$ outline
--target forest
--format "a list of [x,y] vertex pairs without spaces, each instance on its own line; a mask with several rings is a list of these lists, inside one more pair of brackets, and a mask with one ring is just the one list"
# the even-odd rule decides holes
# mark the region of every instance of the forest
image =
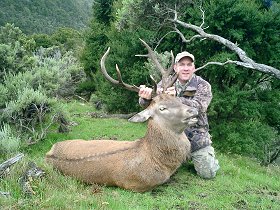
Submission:
[[[146,55],[147,51],[139,39],[143,39],[153,49],[164,66],[168,67],[171,63],[171,50],[174,55],[182,51],[188,51],[195,55],[196,74],[208,81],[212,87],[213,98],[207,112],[213,144],[218,153],[227,161],[233,155],[252,160],[264,170],[272,166],[279,167],[280,159],[280,0],[168,0],[164,1],[152,0],[148,1],[114,0],[53,1],[31,0],[18,1],[14,0],[1,0],[0,6],[0,163],[19,153],[23,153],[30,159],[35,158],[41,167],[47,147],[59,140],[82,137],[86,139],[105,137],[121,139],[123,134],[129,139],[133,139],[131,134],[114,133],[114,126],[107,130],[98,126],[109,126],[114,120],[106,120],[95,124],[96,128],[88,128],[89,121],[88,116],[102,116],[129,115],[143,110],[138,103],[138,95],[121,87],[109,83],[100,72],[100,59],[110,46],[110,51],[106,63],[108,73],[114,78],[119,78],[114,66],[118,64],[122,74],[122,81],[135,86],[144,85],[152,87],[151,74],[158,81],[159,73],[147,57],[134,55]],[[16,178],[12,177],[11,186],[7,180],[0,184],[0,191],[10,191],[9,187],[16,185]],[[143,133],[135,127],[128,132],[135,132],[136,137]],[[216,203],[207,206],[198,206],[199,209],[215,208]],[[79,133],[75,124],[79,124],[86,130]],[[247,208],[255,208],[258,204],[250,206],[249,202],[244,201]],[[121,120],[119,126],[130,127]],[[275,198],[275,205],[279,200],[279,191]],[[44,186],[39,186],[39,191],[43,192]],[[17,195],[9,205],[22,195]],[[220,207],[232,207],[230,203]],[[59,179],[58,174],[54,174],[55,180]],[[4,172],[0,171],[0,182]],[[232,168],[226,168],[230,174]],[[20,173],[18,168],[15,176]],[[270,204],[264,204],[268,209]],[[233,207],[239,209],[241,205]],[[242,165],[233,167],[246,167]]]
[[89,22],[92,12],[91,7],[92,9],[93,0],[85,0],[81,1],[73,0],[54,0],[50,1],[38,0],[2,0],[0,3],[0,25],[2,26],[8,23],[12,23],[16,26],[20,28],[25,34],[44,33],[50,34],[54,32],[58,27],[69,27],[81,30],[86,28]]
[[[123,1],[123,6],[118,9],[118,2],[112,1],[106,1],[111,7],[105,5],[100,8],[95,8],[94,17],[81,59],[86,73],[97,85],[92,87],[110,112],[132,112],[138,109],[137,97],[128,91],[113,86],[103,80],[99,70],[99,61],[107,47],[111,47],[112,53],[108,59],[110,75],[116,74],[113,66],[117,63],[122,72],[123,80],[130,84],[145,84],[152,83],[148,76],[154,71],[143,57],[135,57],[136,54],[147,54],[138,38],[142,38],[160,54],[161,53],[166,63],[168,62],[168,54],[172,50],[174,54],[184,50],[191,52],[195,55],[197,68],[209,62],[214,61],[222,63],[230,59],[238,61],[238,55],[220,43],[211,40],[195,38],[196,32],[179,26],[175,27],[167,20],[174,18],[171,8],[175,9],[172,1],[165,2],[165,6],[156,1],[133,3],[129,1]],[[215,147],[222,150],[264,159],[269,154],[279,153],[279,128],[280,116],[279,101],[280,95],[278,77],[236,65],[210,65],[196,73],[210,82],[214,96],[208,111],[211,134],[214,140]],[[179,18],[186,23],[191,23],[198,26],[203,23],[207,33],[221,36],[241,47],[252,60],[279,69],[279,1],[232,1],[226,0],[218,3],[214,1],[190,1],[186,3],[182,1],[175,2]],[[203,10],[199,2],[203,2]],[[111,28],[113,23],[116,28]],[[116,10],[118,15],[114,16]]]

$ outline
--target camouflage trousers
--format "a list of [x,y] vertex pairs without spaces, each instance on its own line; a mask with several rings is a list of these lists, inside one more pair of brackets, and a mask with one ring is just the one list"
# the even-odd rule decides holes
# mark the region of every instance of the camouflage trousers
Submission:
[[220,167],[218,161],[215,157],[214,148],[210,145],[195,151],[191,153],[192,162],[193,162],[195,169],[198,175],[203,178],[208,179],[214,178],[216,174]]

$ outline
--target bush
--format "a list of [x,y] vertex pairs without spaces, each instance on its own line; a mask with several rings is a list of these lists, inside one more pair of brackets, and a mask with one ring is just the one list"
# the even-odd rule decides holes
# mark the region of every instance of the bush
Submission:
[[31,70],[33,77],[32,86],[36,89],[40,87],[45,91],[48,96],[53,97],[62,97],[71,96],[75,94],[75,92],[81,82],[82,83],[85,79],[85,75],[83,69],[80,65],[77,60],[70,51],[62,55],[57,47],[47,48],[48,49],[41,48],[36,52],[35,57],[37,61],[36,67]]
[[276,130],[265,124],[256,120],[244,121],[240,121],[228,122],[221,123],[220,125],[215,125],[215,130],[212,134],[214,143],[216,148],[220,149],[222,151],[226,151],[259,158],[263,160],[267,157],[265,157],[264,148],[273,144],[276,140],[278,138]]
[[7,24],[4,26],[0,27],[0,81],[2,82],[4,77],[6,73],[11,73],[15,74],[19,72],[23,72],[33,67],[35,61],[32,55],[32,51],[35,46],[35,42],[33,39],[29,38],[24,34],[22,32],[19,28],[11,24]]
[[3,83],[0,86],[0,109],[1,107],[0,117],[1,121],[5,122],[16,128],[19,133],[27,135],[26,139],[28,139],[29,143],[43,139],[48,131],[49,126],[57,120],[56,117],[63,115],[57,113],[61,112],[55,108],[58,102],[52,98],[70,96],[74,95],[79,83],[83,81],[84,77],[83,70],[70,51],[62,55],[57,47],[54,47],[46,49],[42,48],[35,53],[33,57],[35,64],[32,68],[18,73],[12,72],[5,74]]
[[51,115],[56,116],[52,108],[55,100],[49,98],[44,94],[38,90],[36,91],[32,89],[28,88],[24,88],[23,90],[19,90],[17,95],[18,95],[17,99],[10,101],[6,103],[6,107],[3,111],[0,118],[1,120],[14,126],[20,134],[26,133],[30,137],[29,141],[33,141],[32,142],[40,140],[44,138],[46,134],[48,128],[48,124],[52,124],[54,120]]
[[3,106],[3,102],[8,100],[14,100],[18,95],[18,90],[22,90],[27,87],[35,90],[39,90],[46,94],[49,97],[64,97],[73,95],[78,87],[78,86],[84,79],[84,73],[82,68],[77,61],[73,56],[71,52],[61,55],[60,51],[56,48],[51,48],[45,49],[41,48],[35,55],[34,58],[36,61],[36,65],[32,68],[27,71],[23,72],[16,73],[8,73],[4,78],[3,84],[0,85],[0,93],[4,93],[0,97],[0,107]]
[[225,151],[257,157],[258,159],[265,160],[267,155],[264,149],[269,148],[279,141],[280,104],[278,100],[280,96],[280,94],[276,87],[257,88],[246,90],[240,90],[234,86],[223,91],[215,91],[213,100],[209,108],[209,120],[214,143],[215,147]]
[[8,124],[2,124],[4,125],[0,127],[0,150],[1,154],[7,154],[15,152],[17,152],[20,146],[20,139],[14,135],[14,133],[11,128]]
[[[58,107],[58,101],[54,98],[72,96],[75,94],[79,84],[84,81],[85,77],[84,71],[80,64],[69,49],[74,46],[75,41],[74,34],[79,35],[79,42],[83,41],[77,31],[71,30],[61,30],[56,35],[57,40],[61,34],[65,34],[64,39],[55,41],[58,45],[60,40],[68,47],[67,49],[61,45],[47,48],[38,48],[38,46],[32,38],[28,37],[18,28],[8,23],[5,27],[0,27],[0,118],[1,122],[11,126],[9,127],[5,126],[2,131],[5,141],[10,141],[9,144],[14,145],[15,139],[13,136],[11,138],[5,137],[12,133],[11,128],[17,132],[17,135],[25,139],[27,143],[33,143],[44,138],[50,126],[55,122],[66,124],[66,119],[64,115]],[[73,39],[69,40],[68,39],[72,32]],[[35,51],[35,47],[37,47],[38,51]]]

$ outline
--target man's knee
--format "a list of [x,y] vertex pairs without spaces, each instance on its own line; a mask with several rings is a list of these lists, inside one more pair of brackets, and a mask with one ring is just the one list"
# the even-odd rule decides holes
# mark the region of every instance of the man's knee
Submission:
[[197,171],[197,175],[201,177],[201,178],[208,179],[213,179],[216,175],[217,169],[215,168],[204,168],[202,169],[198,169]]
[[212,146],[208,146],[208,147],[203,148],[193,153],[192,154],[192,158],[194,165],[196,171],[199,176],[205,179],[211,179],[215,177],[216,176],[216,172],[218,171],[220,167],[217,159],[215,158],[214,149]]

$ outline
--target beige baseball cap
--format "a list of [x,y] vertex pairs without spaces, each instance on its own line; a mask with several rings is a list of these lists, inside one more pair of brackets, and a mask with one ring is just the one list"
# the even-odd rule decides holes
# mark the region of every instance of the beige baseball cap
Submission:
[[182,52],[177,54],[175,59],[175,63],[179,62],[183,57],[190,57],[193,61],[194,62],[195,61],[194,56],[194,55],[186,51],[184,51]]

